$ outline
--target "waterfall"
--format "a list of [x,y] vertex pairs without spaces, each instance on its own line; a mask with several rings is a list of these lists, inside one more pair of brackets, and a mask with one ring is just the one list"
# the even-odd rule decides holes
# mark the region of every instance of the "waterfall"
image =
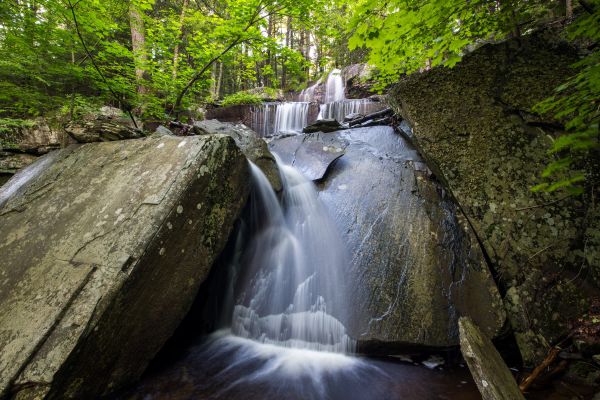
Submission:
[[262,137],[272,136],[274,132],[274,126],[273,124],[278,105],[279,103],[272,102],[270,103],[265,103],[251,107],[251,125],[250,127]]
[[333,315],[341,316],[344,310],[343,280],[340,276],[346,264],[344,247],[333,222],[318,198],[314,185],[293,167],[279,165],[284,183],[281,206],[267,179],[257,166],[251,165],[254,186],[252,198],[254,206],[251,224],[257,227],[248,246],[242,263],[246,274],[242,292],[233,311],[232,332],[238,336],[264,343],[286,347],[343,353],[354,352],[354,342],[346,333],[345,326]]
[[307,124],[308,120],[309,102],[286,102],[282,103],[266,103],[252,107],[251,111],[252,115],[251,124],[251,128],[262,137],[268,137],[284,133],[300,133]]
[[326,84],[326,89],[324,103],[329,103],[337,101],[341,101],[345,99],[345,87],[342,75],[342,71],[338,69],[334,69],[329,75]]
[[307,125],[309,104],[308,102],[287,102],[277,105],[274,129],[274,134],[283,133],[300,133],[305,126]]
[[320,105],[319,113],[317,118],[318,120],[325,119],[335,119],[339,122],[343,122],[345,117],[349,114],[356,113],[365,115],[379,110],[382,108],[381,103],[372,101],[368,99],[347,99],[345,100],[333,102]]
[[369,99],[345,99],[345,87],[342,75],[340,69],[334,69],[329,75],[326,84],[326,91],[324,103],[320,105],[319,114],[316,120],[329,119],[335,119],[339,122],[343,122],[346,115],[354,113],[367,114],[381,109],[381,103],[374,102]]

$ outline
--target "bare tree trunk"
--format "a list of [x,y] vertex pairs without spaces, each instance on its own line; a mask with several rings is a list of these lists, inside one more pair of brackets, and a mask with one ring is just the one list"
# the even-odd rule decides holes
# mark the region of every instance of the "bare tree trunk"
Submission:
[[135,69],[135,74],[137,82],[137,90],[138,94],[142,95],[146,93],[146,88],[144,84],[145,69],[144,69],[147,59],[145,52],[145,44],[144,25],[141,13],[133,1],[130,2],[129,11],[132,46]]
[[177,76],[177,66],[179,57],[180,47],[180,43],[184,36],[184,21],[186,9],[190,0],[183,0],[183,3],[179,21],[180,31],[179,39],[176,44],[174,49],[173,62],[173,69],[172,74],[174,80]]

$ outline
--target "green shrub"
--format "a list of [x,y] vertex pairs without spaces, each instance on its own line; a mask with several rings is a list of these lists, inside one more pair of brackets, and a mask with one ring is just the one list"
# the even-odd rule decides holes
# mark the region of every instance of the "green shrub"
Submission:
[[223,106],[257,104],[263,103],[262,102],[260,95],[243,92],[239,92],[226,96],[225,96],[221,103],[222,107]]

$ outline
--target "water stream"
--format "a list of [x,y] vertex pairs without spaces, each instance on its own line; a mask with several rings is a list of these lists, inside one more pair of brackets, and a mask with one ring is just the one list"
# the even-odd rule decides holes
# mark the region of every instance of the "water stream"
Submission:
[[[399,362],[391,358],[368,358],[354,356],[356,341],[347,332],[344,323],[353,311],[348,306],[347,280],[350,255],[328,208],[323,202],[313,182],[308,180],[296,169],[278,161],[283,187],[282,193],[276,194],[259,168],[251,163],[252,187],[250,202],[234,247],[239,250],[230,264],[220,329],[208,336],[200,338],[172,363],[152,370],[139,385],[120,397],[125,399],[340,399],[480,399],[479,395],[465,368],[439,370]],[[265,105],[263,118],[268,134],[277,134],[286,130],[299,131],[306,123],[306,102]],[[332,73],[327,83],[326,104],[343,104],[343,82],[339,73]],[[337,113],[349,111],[343,107],[329,107]]]

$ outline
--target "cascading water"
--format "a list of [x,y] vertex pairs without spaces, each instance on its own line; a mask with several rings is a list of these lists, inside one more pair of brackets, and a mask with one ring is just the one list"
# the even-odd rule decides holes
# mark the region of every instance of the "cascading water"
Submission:
[[329,75],[326,84],[326,91],[324,104],[320,105],[319,113],[317,118],[318,120],[327,119],[335,119],[339,122],[343,122],[346,115],[355,113],[364,115],[381,109],[381,103],[375,102],[368,99],[346,99],[344,81],[340,69],[334,69]]
[[258,209],[254,214],[261,219],[261,225],[247,248],[247,256],[243,263],[247,272],[247,282],[233,313],[232,330],[236,335],[279,346],[343,353],[354,351],[354,341],[349,338],[343,324],[332,315],[341,315],[345,303],[342,276],[346,263],[345,251],[336,228],[318,198],[313,183],[304,178],[295,168],[279,164],[284,183],[283,208],[279,203],[266,177],[256,166],[251,165],[255,189],[254,204]]
[[260,136],[265,137],[275,136],[281,133],[300,133],[307,124],[308,120],[309,102],[285,102],[283,103],[266,103],[252,107],[252,117],[251,128],[255,130]]
[[300,133],[305,126],[307,125],[309,104],[308,102],[286,102],[278,105],[276,112],[274,134],[282,133]]
[[329,75],[326,84],[326,89],[324,103],[329,103],[337,101],[341,101],[345,99],[345,87],[342,75],[342,71],[338,69],[333,69]]

